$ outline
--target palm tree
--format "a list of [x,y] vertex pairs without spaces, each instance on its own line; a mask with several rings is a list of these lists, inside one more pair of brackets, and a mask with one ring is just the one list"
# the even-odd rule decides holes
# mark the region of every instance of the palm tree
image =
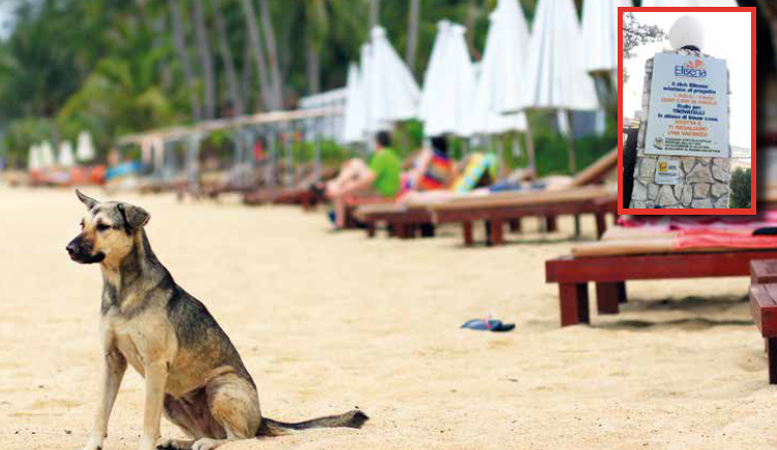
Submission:
[[264,36],[264,41],[267,53],[270,71],[271,88],[273,103],[272,109],[278,110],[283,108],[283,86],[281,77],[274,31],[269,6],[267,0],[259,0],[262,29]]
[[202,111],[198,96],[194,89],[195,79],[191,64],[188,55],[184,28],[182,14],[178,0],[168,0],[171,15],[174,41],[176,52],[183,68],[186,86],[189,91],[189,94],[193,119],[198,120],[202,118]]
[[406,51],[405,56],[405,62],[411,72],[414,72],[415,61],[416,55],[420,17],[420,0],[410,0],[409,16],[408,21],[408,34]]
[[[211,0],[216,29],[219,39],[219,49],[224,65],[228,89],[232,105],[232,111],[234,115],[239,116],[245,114],[245,108],[243,98],[240,93],[240,87],[238,83],[233,57],[223,16],[221,9],[221,0]],[[250,64],[245,64],[250,68]]]
[[196,43],[203,72],[204,96],[204,104],[203,119],[210,119],[214,118],[216,113],[216,103],[215,74],[214,70],[212,52],[210,47],[208,33],[205,21],[205,16],[202,4],[200,0],[196,0],[192,2],[193,8],[194,23],[196,38]]
[[262,101],[265,109],[270,110],[274,109],[274,100],[271,91],[267,68],[267,62],[262,49],[258,23],[257,22],[252,0],[241,0],[241,3],[249,34],[250,44],[254,59],[256,63]]

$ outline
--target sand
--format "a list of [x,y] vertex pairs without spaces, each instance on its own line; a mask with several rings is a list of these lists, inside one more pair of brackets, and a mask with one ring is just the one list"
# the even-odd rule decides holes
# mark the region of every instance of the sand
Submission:
[[[121,196],[145,207],[153,216],[146,229],[156,253],[182,287],[203,301],[232,338],[257,384],[265,416],[292,421],[359,407],[373,418],[363,429],[314,430],[291,436],[231,443],[224,449],[684,449],[774,448],[777,443],[776,389],[768,385],[763,343],[750,319],[745,298],[747,278],[630,283],[630,301],[618,316],[592,316],[594,326],[558,327],[557,286],[544,284],[544,259],[570,252],[571,220],[560,220],[560,232],[546,236],[534,233],[535,222],[526,220],[524,236],[508,235],[509,245],[499,248],[462,248],[458,228],[445,228],[437,239],[410,241],[367,239],[362,232],[330,233],[322,213],[304,213],[293,207],[248,208],[232,203],[179,204],[172,196]],[[0,189],[0,431],[4,449],[78,449],[86,442],[95,407],[99,366],[98,324],[101,281],[98,267],[72,264],[63,247],[76,234],[83,207],[70,191]],[[129,368],[114,411],[105,450],[137,448],[142,422],[143,380]],[[517,323],[514,332],[499,334],[460,330],[464,320],[487,315]],[[178,430],[163,420],[164,436],[182,436]],[[585,236],[593,237],[593,222],[584,219]],[[99,189],[86,192],[104,198]]]

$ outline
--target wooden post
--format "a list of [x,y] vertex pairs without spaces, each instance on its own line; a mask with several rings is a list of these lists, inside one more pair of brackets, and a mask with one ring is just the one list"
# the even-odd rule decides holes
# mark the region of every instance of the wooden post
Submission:
[[601,282],[596,282],[597,308],[599,314],[617,314],[619,310],[620,297],[622,291],[619,287],[619,283]]
[[606,223],[606,218],[604,212],[597,212],[595,215],[596,222],[597,238],[601,239],[607,228]]
[[561,327],[583,323],[590,323],[588,304],[588,292],[586,283],[559,283],[560,298],[561,320]]
[[777,384],[777,338],[767,338],[768,352],[768,360],[769,380],[769,384]]
[[473,225],[471,221],[463,221],[462,224],[464,243],[465,246],[469,247],[473,246],[474,242],[473,235]]
[[493,219],[486,222],[488,235],[488,241],[489,245],[498,246],[504,244],[503,231],[503,221],[500,219]]
[[558,231],[557,218],[556,216],[546,216],[546,231],[549,232],[554,232]]

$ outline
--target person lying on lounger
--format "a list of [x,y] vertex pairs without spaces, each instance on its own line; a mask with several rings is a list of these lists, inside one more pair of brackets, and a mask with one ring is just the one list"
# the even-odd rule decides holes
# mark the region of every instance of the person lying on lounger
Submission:
[[431,148],[427,147],[423,148],[413,163],[413,167],[402,175],[403,180],[402,187],[402,191],[429,191],[443,189],[448,189],[455,179],[457,174],[455,165],[449,154],[448,143],[445,136],[440,135],[431,138]]
[[337,177],[326,184],[325,195],[332,201],[335,211],[335,223],[337,228],[343,228],[345,224],[346,202],[349,197],[374,195],[386,198],[392,198],[400,191],[401,160],[391,148],[391,140],[388,132],[379,132],[377,136],[377,149],[373,154],[368,165],[362,160],[358,158],[351,159],[343,164]]

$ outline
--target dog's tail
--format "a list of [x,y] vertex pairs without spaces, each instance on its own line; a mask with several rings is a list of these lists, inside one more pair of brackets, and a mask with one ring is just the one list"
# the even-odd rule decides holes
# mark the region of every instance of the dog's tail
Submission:
[[359,428],[370,418],[360,410],[353,410],[342,414],[317,418],[301,422],[293,423],[287,423],[274,420],[267,418],[262,418],[259,429],[256,435],[258,437],[276,436],[289,434],[298,431],[313,428],[329,428],[338,427]]

